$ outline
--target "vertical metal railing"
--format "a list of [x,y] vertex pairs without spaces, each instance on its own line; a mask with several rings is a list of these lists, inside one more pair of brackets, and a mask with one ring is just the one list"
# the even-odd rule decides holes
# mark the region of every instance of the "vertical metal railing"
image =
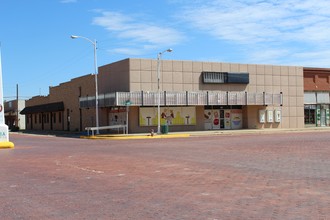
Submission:
[[[181,92],[164,91],[160,93],[160,105],[164,106],[197,105],[283,105],[283,94],[256,93],[238,92],[211,91],[189,92],[190,91]],[[136,92],[118,92],[99,95],[99,104],[101,107],[120,106],[125,106],[128,100],[132,106],[156,106],[158,102],[158,92],[150,92],[138,91]],[[86,108],[95,107],[95,96],[88,96],[86,97],[80,97],[79,100],[80,108]]]

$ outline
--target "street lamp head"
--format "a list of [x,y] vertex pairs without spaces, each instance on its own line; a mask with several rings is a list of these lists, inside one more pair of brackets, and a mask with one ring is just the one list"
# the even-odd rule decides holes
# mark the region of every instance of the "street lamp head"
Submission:
[[74,39],[78,38],[78,36],[72,35],[71,34],[71,38]]
[[170,47],[169,49],[162,51],[164,52],[159,52],[158,55],[158,57],[162,56],[163,53],[168,52],[172,52],[173,51]]

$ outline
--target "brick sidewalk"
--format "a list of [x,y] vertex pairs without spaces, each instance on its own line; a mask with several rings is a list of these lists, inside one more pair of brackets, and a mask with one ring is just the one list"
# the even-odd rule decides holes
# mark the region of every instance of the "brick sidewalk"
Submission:
[[16,147],[15,150],[0,150],[0,219],[154,219],[205,219],[209,220],[222,219],[330,219],[330,132],[295,132],[291,133],[261,134],[217,135],[174,139],[112,140],[89,140],[17,134],[10,136]]

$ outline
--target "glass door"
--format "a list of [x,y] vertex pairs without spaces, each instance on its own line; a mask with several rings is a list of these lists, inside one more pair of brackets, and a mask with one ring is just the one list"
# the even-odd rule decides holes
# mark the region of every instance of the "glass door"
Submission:
[[220,129],[224,129],[225,127],[225,122],[224,117],[225,113],[224,115],[224,110],[221,109],[220,112]]
[[321,109],[321,126],[326,126],[326,110],[325,109]]

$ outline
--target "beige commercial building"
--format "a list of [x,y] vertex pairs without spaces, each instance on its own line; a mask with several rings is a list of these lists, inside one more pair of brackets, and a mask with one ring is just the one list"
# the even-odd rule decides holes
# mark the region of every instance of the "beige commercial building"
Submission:
[[[160,76],[158,85],[158,75],[157,60],[147,59],[127,59],[99,67],[98,82],[99,92],[99,126],[125,125],[128,120],[129,133],[156,131],[159,119],[161,127],[165,126],[171,131],[191,131],[257,128],[275,129],[280,128],[304,128],[304,102],[303,67],[209,62],[204,62],[169,60],[161,60],[159,70]],[[49,97],[35,97],[27,101],[28,109],[23,113],[27,115],[27,129],[40,129],[82,131],[87,127],[95,127],[95,90],[94,75],[87,75],[62,84],[57,87],[51,87]],[[45,107],[51,104],[55,105],[46,112]],[[48,123],[42,126],[42,121],[48,121]]]

